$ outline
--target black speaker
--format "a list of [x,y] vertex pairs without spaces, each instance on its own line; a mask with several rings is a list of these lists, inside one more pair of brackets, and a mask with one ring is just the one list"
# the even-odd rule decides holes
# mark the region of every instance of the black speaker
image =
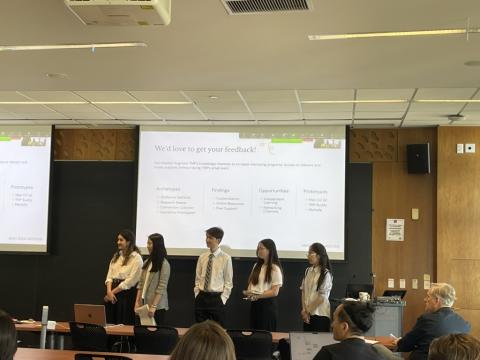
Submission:
[[424,144],[407,144],[407,163],[408,173],[417,174],[423,174],[430,173],[430,161],[429,142]]

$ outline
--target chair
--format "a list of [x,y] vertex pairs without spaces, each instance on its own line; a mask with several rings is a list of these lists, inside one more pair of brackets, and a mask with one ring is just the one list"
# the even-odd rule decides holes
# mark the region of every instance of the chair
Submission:
[[74,357],[75,360],[93,360],[97,359],[112,360],[133,360],[129,357],[128,357],[120,355],[100,354],[81,353],[77,353]]
[[166,326],[134,326],[134,336],[137,352],[137,353],[152,354],[169,355],[173,350],[179,338],[177,329]]
[[70,331],[72,339],[73,348],[76,350],[91,351],[99,351],[108,352],[108,337],[106,331],[104,327],[98,325],[85,323],[75,322],[70,322]]
[[236,356],[237,360],[249,360],[272,359],[272,336],[270,332],[262,330],[227,330],[228,335],[231,337],[234,344]]

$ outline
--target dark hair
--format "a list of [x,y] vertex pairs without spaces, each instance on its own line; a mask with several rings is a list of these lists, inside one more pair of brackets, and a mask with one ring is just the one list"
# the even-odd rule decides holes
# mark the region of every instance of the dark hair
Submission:
[[480,360],[480,341],[471,335],[467,334],[450,334],[435,339],[431,342],[428,355],[428,360]]
[[[265,276],[265,282],[270,283],[272,278],[271,274],[273,265],[273,264],[277,265],[282,272],[282,268],[278,256],[276,246],[272,239],[265,239],[260,241],[261,244],[266,247],[269,252],[269,255],[266,266],[267,266]],[[254,284],[252,285],[257,285],[259,281],[259,277],[262,265],[263,265],[265,260],[258,258],[256,263],[250,275],[248,282]],[[257,249],[257,258],[258,256],[258,247]]]
[[225,330],[217,323],[210,320],[203,321],[205,322],[195,324],[182,336],[172,352],[170,360],[185,360],[189,359],[202,360],[235,360],[235,348],[232,340]]
[[340,305],[341,307],[337,314],[338,318],[341,322],[347,322],[349,326],[351,335],[360,335],[369,330],[373,324],[373,313],[375,312],[375,308],[370,302],[354,301],[345,301]]
[[327,273],[329,272],[332,274],[331,266],[329,258],[325,247],[320,243],[317,242],[310,245],[309,250],[315,252],[320,257],[319,262],[319,264],[321,271],[317,284],[317,291],[319,290],[325,279]]
[[206,234],[215,238],[219,241],[219,244],[223,238],[224,234],[224,232],[222,228],[218,227],[213,227],[206,230]]
[[148,239],[151,240],[153,245],[151,253],[143,265],[142,269],[147,269],[150,263],[152,264],[152,268],[151,268],[150,272],[157,272],[161,271],[161,268],[164,260],[167,256],[167,253],[164,242],[164,239],[162,235],[158,233],[155,233],[148,236]]
[[[128,246],[124,254],[124,260],[122,266],[128,265],[127,264],[130,256],[133,251],[140,253],[140,252],[135,243],[135,235],[132,230],[124,229],[119,232],[117,236],[117,238],[119,234],[121,236],[128,242]],[[114,255],[111,261],[113,264],[117,261],[121,254],[121,251],[118,250]]]
[[16,329],[11,316],[2,310],[0,310],[0,360],[12,360],[16,352],[17,348],[17,334]]

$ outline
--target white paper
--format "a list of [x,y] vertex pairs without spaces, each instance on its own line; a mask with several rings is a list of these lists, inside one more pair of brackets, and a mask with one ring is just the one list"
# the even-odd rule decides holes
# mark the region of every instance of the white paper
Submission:
[[412,289],[418,289],[418,279],[412,279]]
[[404,241],[404,219],[387,219],[386,224],[386,240],[389,241]]
[[395,287],[394,283],[395,285],[395,280],[393,278],[389,278],[388,281],[388,288],[393,288]]
[[399,288],[401,289],[405,289],[406,283],[405,279],[400,279],[399,282]]
[[135,313],[139,316],[141,324],[142,325],[147,326],[151,325],[155,326],[156,324],[155,320],[153,317],[149,317],[148,315],[149,309],[148,304],[146,304],[142,306],[136,309],[135,308]]

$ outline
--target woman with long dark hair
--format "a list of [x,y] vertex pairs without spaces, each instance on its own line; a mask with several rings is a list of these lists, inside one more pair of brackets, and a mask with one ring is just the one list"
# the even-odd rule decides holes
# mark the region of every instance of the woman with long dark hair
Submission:
[[250,320],[251,328],[260,330],[275,331],[277,323],[277,305],[276,298],[283,283],[283,278],[281,265],[278,256],[276,246],[273,240],[269,239],[264,239],[259,242],[257,248],[257,255],[258,259],[251,272],[248,282],[248,289],[243,292],[247,299],[251,301]]
[[135,244],[135,234],[130,230],[121,230],[117,236],[117,245],[118,249],[114,254],[110,262],[107,277],[105,282],[106,286],[106,294],[104,298],[108,323],[133,325],[135,320],[134,307],[136,296],[136,286],[140,278],[143,262],[139,250]]
[[148,236],[147,245],[149,256],[143,265],[140,280],[137,289],[136,303],[135,307],[137,308],[147,303],[149,311],[148,315],[154,318],[156,325],[163,325],[165,314],[168,309],[168,299],[167,288],[170,275],[170,266],[167,260],[167,253],[164,242],[164,238],[161,234],[155,233]]
[[332,286],[332,280],[333,280],[329,258],[325,247],[319,243],[314,243],[309,247],[308,256],[308,261],[310,265],[306,270],[300,289],[301,289],[302,302],[301,317],[303,321],[303,327],[304,331],[312,331],[330,332],[330,308],[329,297]]

